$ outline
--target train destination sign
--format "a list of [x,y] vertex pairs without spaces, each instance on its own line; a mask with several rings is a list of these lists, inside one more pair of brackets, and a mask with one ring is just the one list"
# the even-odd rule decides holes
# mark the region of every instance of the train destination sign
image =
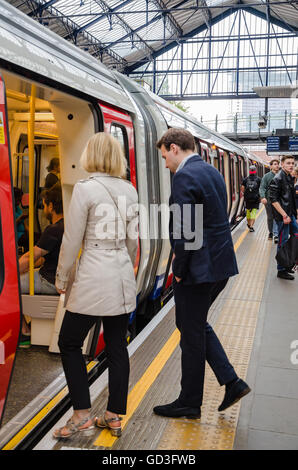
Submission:
[[266,151],[268,155],[298,155],[298,136],[271,136],[266,139],[267,146],[266,147]]

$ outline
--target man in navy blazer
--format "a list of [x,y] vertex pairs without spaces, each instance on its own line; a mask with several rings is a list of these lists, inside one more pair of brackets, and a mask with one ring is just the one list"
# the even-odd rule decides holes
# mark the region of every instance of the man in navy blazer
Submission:
[[226,386],[224,399],[218,410],[223,411],[251,391],[249,386],[238,377],[213,329],[207,322],[207,317],[210,306],[227,284],[229,277],[238,274],[237,264],[233,246],[227,212],[227,200],[226,189],[223,177],[213,166],[205,162],[195,151],[195,140],[188,130],[170,128],[157,143],[167,167],[174,174],[170,202],[170,223],[169,227],[171,244],[174,254],[173,267],[173,285],[176,308],[176,324],[181,334],[181,391],[179,397],[172,403],[155,407],[153,411],[158,415],[176,417],[200,418],[201,414],[200,408],[202,404],[206,359],[215,374],[219,384]]

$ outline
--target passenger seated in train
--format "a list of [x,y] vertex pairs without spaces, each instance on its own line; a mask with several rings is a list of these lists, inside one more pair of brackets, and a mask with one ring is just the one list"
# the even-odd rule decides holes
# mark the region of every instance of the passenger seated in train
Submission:
[[[42,194],[43,208],[45,214],[50,223],[46,228],[34,248],[34,258],[35,268],[38,266],[40,268],[34,270],[34,294],[57,295],[55,284],[55,278],[59,255],[64,229],[63,209],[61,185],[58,182],[54,187],[49,190],[44,190]],[[19,260],[20,281],[22,294],[29,294],[29,252],[26,252]],[[22,323],[22,335],[20,347],[28,347],[30,344],[30,327],[24,317]]]
[[26,235],[26,230],[24,221],[28,217],[28,213],[23,211],[21,204],[23,193],[23,192],[20,188],[14,187],[15,210],[16,221],[17,237],[18,246],[24,246],[24,239]]

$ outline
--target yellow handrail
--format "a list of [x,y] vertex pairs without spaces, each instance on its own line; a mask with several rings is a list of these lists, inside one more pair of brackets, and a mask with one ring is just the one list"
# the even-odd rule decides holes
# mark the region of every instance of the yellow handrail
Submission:
[[35,116],[35,108],[36,90],[36,86],[32,84],[31,88],[30,105],[30,119],[28,122],[28,139],[29,161],[29,294],[34,296],[34,254],[33,250],[34,244],[34,165],[34,138]]
[[29,103],[30,99],[26,94],[12,90],[7,89],[6,92],[7,98],[10,98],[19,101],[27,103]]

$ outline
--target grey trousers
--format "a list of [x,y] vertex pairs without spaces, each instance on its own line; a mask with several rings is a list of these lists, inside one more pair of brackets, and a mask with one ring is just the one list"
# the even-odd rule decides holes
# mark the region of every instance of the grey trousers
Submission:
[[[39,273],[39,270],[34,270],[34,293],[36,294],[55,295],[59,295],[56,290],[55,286],[42,277]],[[29,294],[29,272],[20,275],[21,293],[24,294]]]
[[265,206],[266,211],[267,215],[267,221],[268,229],[269,233],[273,233],[273,235],[277,237],[278,235],[278,227],[276,222],[273,217],[273,213],[272,206],[269,202]]

